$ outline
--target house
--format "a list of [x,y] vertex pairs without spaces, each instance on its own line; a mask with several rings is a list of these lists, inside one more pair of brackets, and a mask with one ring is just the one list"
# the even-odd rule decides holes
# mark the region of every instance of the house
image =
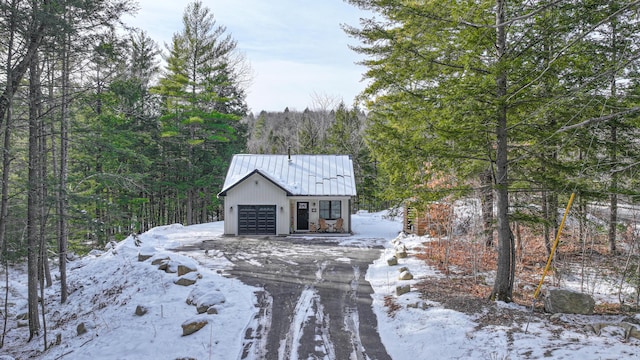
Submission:
[[347,233],[351,232],[351,199],[356,196],[356,190],[352,159],[346,155],[273,155],[239,154],[233,156],[222,190],[217,196],[224,199],[224,234],[229,235],[286,235],[294,233]]

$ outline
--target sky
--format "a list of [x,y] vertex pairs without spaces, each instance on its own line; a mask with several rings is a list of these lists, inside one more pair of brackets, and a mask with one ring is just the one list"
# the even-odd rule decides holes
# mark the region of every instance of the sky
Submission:
[[[10,314],[4,347],[0,349],[0,360],[30,359],[37,360],[69,359],[114,360],[195,358],[200,359],[236,359],[246,349],[243,343],[247,330],[259,325],[271,328],[270,324],[256,323],[256,289],[224,274],[233,264],[224,253],[180,252],[175,249],[223,236],[223,222],[186,226],[176,224],[160,226],[139,235],[143,247],[136,247],[132,236],[104,250],[94,250],[88,255],[67,263],[70,296],[65,304],[59,304],[59,278],[53,268],[54,285],[46,289],[45,300],[48,311],[48,343],[54,343],[59,335],[61,342],[42,354],[43,334],[27,343],[28,328],[18,326],[17,315],[27,311],[27,279],[25,265],[10,270],[8,310]],[[403,283],[414,286],[417,282],[445,276],[414,256],[422,250],[423,242],[436,239],[401,234],[402,219],[385,214],[360,212],[352,216],[354,232],[352,236],[336,238],[344,245],[384,245],[380,257],[369,266],[366,276],[374,291],[372,305],[378,321],[378,331],[391,358],[395,360],[460,359],[576,359],[591,360],[640,358],[640,340],[633,337],[625,341],[621,326],[624,315],[601,316],[562,315],[555,319],[532,317],[526,332],[524,324],[477,326],[486,314],[469,315],[449,309],[438,302],[423,298],[414,290],[400,296],[395,295],[395,287]],[[196,266],[198,271],[181,276],[196,280],[196,285],[176,286],[177,274],[160,271],[153,260],[171,258],[170,266]],[[181,336],[181,325],[192,320],[206,321],[204,328],[188,336]],[[213,304],[218,311],[216,315],[200,314],[185,299]],[[394,245],[407,247],[409,257],[398,259],[399,265],[389,266],[386,260],[394,254]],[[292,314],[292,328],[302,328],[302,322],[311,320],[302,307],[299,313]],[[593,296],[616,298],[617,289],[595,288]],[[528,307],[497,302],[498,309],[509,309],[528,314]],[[399,267],[407,267],[414,276],[413,280],[397,280]],[[585,326],[597,323],[611,324],[596,335]],[[399,307],[392,317],[388,313],[385,299],[392,299]],[[579,286],[579,280],[566,277],[564,286]],[[134,314],[139,304],[148,311],[143,317]],[[245,354],[248,360],[261,360],[259,352]],[[273,256],[289,261],[288,253],[275,251]],[[77,335],[77,326],[84,322],[88,333]],[[247,253],[246,261],[260,262]],[[139,262],[138,254],[152,256]],[[291,342],[298,342],[302,339],[296,336]],[[284,353],[278,359],[290,359]],[[471,213],[463,209],[459,214]],[[503,318],[513,316],[505,312]]]
[[[350,37],[341,30],[340,24],[359,26],[359,19],[371,15],[341,0],[204,0],[203,4],[211,9],[218,25],[226,26],[228,32],[238,43],[238,48],[246,57],[252,69],[253,79],[247,90],[247,101],[251,112],[270,111],[283,111],[287,106],[291,111],[317,107],[318,99],[335,99],[344,101],[348,105],[352,105],[355,97],[366,87],[361,77],[365,67],[355,64],[363,57],[350,49],[348,45],[358,45],[357,40]],[[173,34],[182,30],[182,15],[189,1],[183,0],[138,0],[140,8],[134,17],[125,16],[125,22],[143,30],[164,49],[164,44],[169,43]]]

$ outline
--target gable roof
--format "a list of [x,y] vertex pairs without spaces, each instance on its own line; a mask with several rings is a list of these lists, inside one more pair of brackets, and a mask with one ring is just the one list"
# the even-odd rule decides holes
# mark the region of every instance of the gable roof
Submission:
[[258,173],[282,189],[290,196],[356,196],[355,180],[352,161],[349,155],[290,155],[272,155],[236,154],[232,159],[222,190],[218,195],[225,196],[228,191],[254,173]]

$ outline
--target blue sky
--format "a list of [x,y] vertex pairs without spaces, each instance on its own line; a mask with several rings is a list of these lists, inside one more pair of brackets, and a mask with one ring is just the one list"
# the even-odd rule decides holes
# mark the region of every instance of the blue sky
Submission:
[[[247,101],[252,112],[258,112],[262,110],[281,111],[286,107],[302,111],[307,107],[313,108],[317,97],[342,99],[348,105],[352,105],[354,97],[364,89],[365,84],[361,79],[365,68],[354,63],[363,58],[348,48],[349,44],[356,45],[357,41],[347,36],[340,28],[340,24],[359,25],[359,18],[370,15],[340,0],[204,0],[203,4],[211,9],[218,24],[227,27],[227,31],[238,41],[238,48],[246,57],[253,71],[253,79],[247,90]],[[129,24],[144,30],[164,49],[164,44],[170,41],[172,34],[182,29],[182,15],[189,0],[138,0],[140,8],[135,18],[126,20]]]

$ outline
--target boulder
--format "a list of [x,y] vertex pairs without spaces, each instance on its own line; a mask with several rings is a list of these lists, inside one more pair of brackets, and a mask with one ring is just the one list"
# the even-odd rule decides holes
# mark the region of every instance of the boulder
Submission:
[[590,295],[570,290],[562,289],[551,289],[546,291],[544,299],[544,308],[546,312],[553,313],[581,314],[585,314],[589,315],[594,313],[595,301]]
[[152,260],[151,265],[158,266],[164,263],[167,263],[170,259],[170,257],[166,256],[162,256],[164,257],[158,257]]
[[156,251],[156,249],[152,247],[145,247],[141,248],[138,254],[138,261],[141,262],[145,261],[152,257]]
[[169,259],[162,259],[158,264],[158,269],[166,272],[169,266],[169,263],[172,261]]
[[191,291],[187,297],[186,302],[188,305],[192,305],[197,306],[199,299],[211,292],[221,292],[214,281],[207,281],[198,283],[198,286],[194,287]]
[[148,312],[148,308],[144,306],[140,305],[136,306],[135,315],[139,316],[143,316],[144,315]]
[[173,282],[177,285],[186,286],[194,285],[199,277],[199,274],[192,272],[180,277],[176,280]]
[[403,244],[396,246],[396,257],[401,258],[406,258],[407,256],[407,250],[405,245]]
[[196,318],[194,318],[186,321],[181,325],[183,330],[182,336],[186,336],[194,333],[198,331],[208,324],[208,319],[200,317]]
[[396,296],[399,296],[404,294],[410,292],[410,285],[398,285],[400,286],[396,286]]
[[197,267],[190,265],[192,264],[188,264],[180,263],[177,268],[177,272],[178,276],[181,276],[191,272],[193,272],[197,270]]
[[162,265],[158,268],[165,271],[167,273],[174,274],[172,273],[177,273],[179,263],[175,261],[171,260],[170,260],[166,262],[166,267],[163,269],[162,269]]
[[396,256],[392,256],[392,257],[387,258],[387,263],[389,266],[393,266],[398,264],[398,261]]
[[399,280],[411,280],[413,279],[413,275],[407,270],[406,270],[401,273],[400,272]]
[[77,325],[77,335],[79,336],[84,334],[88,332],[87,331],[86,326],[84,322],[83,322]]
[[226,299],[223,293],[217,290],[213,290],[202,295],[197,299],[194,304],[196,306],[198,314],[203,313],[210,311],[209,309],[217,305],[225,304]]

